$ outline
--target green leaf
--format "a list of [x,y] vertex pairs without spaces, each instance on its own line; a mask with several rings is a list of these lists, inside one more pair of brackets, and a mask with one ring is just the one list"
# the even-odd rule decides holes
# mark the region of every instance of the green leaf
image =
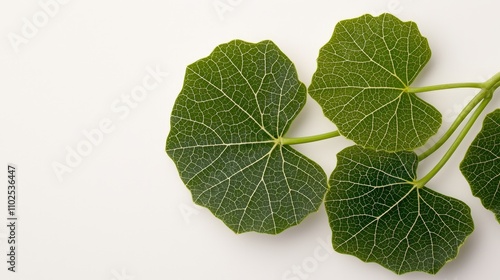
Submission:
[[375,262],[399,274],[414,271],[422,271],[435,274],[447,261],[455,258],[461,245],[473,230],[473,223],[469,207],[464,203],[426,188],[418,188],[414,185],[418,160],[415,153],[404,151],[393,153],[365,149],[359,146],[351,146],[337,154],[337,165],[330,178],[330,188],[326,195],[326,208],[333,234],[332,241],[334,249],[341,253],[351,254],[367,262]]
[[309,92],[322,108],[325,116],[335,123],[341,133],[361,146],[389,151],[412,150],[424,144],[438,129],[441,124],[441,115],[439,111],[413,94],[408,92],[407,89],[430,58],[431,54],[426,38],[422,37],[414,22],[403,22],[389,14],[383,14],[377,17],[366,15],[353,19],[341,21],[336,26],[331,40],[320,50],[317,70],[313,76]]
[[191,192],[195,202],[208,208],[230,228],[237,233],[252,231],[275,234],[301,222],[309,213],[316,211],[321,203],[327,188],[327,178],[321,167],[295,150],[281,144],[281,138],[306,102],[306,88],[298,79],[294,65],[270,40],[254,44],[236,40],[219,46],[207,57],[188,66],[182,91],[175,102],[171,118],[171,130],[167,139],[166,151],[176,164],[181,178]]
[[500,109],[498,109],[487,115],[485,119],[481,130],[469,148],[460,166],[460,170],[469,183],[471,187],[473,195],[480,198],[484,207],[490,210],[495,214],[498,221],[500,222]]

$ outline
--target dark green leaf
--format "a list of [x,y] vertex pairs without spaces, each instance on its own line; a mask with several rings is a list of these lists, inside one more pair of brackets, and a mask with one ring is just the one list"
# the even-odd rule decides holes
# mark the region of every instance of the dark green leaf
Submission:
[[354,146],[345,149],[338,154],[337,166],[330,178],[330,188],[326,196],[325,204],[333,234],[332,242],[336,251],[353,255],[367,262],[376,262],[399,274],[414,271],[422,271],[435,274],[445,263],[454,258],[466,238],[473,230],[473,223],[469,207],[460,201],[435,192],[425,187],[419,189],[414,185],[418,160],[415,153],[405,151],[393,153],[365,149],[358,146]]
[[473,195],[480,198],[484,206],[495,214],[498,221],[500,222],[500,109],[498,109],[487,115],[484,121],[482,129],[470,146],[460,166],[460,170],[470,184]]
[[362,146],[387,151],[411,150],[424,144],[438,129],[441,124],[441,115],[439,111],[413,94],[406,91],[430,58],[431,54],[426,38],[422,37],[415,23],[411,22],[403,22],[389,14],[383,14],[377,17],[367,15],[357,18],[339,22],[335,28],[332,38],[320,51],[318,59],[318,68],[313,77],[309,93],[321,106],[326,117],[333,121],[343,135]]
[[219,46],[207,57],[188,66],[183,88],[174,105],[171,120],[171,130],[167,139],[166,150],[177,166],[180,176],[191,192],[195,202],[208,208],[229,227],[237,233],[252,231],[276,234],[291,226],[296,225],[310,213],[317,210],[322,201],[327,185],[326,175],[318,165],[295,150],[280,144],[280,139],[286,132],[293,120],[306,102],[306,88],[298,79],[296,71],[291,61],[270,40],[254,44],[236,40]]

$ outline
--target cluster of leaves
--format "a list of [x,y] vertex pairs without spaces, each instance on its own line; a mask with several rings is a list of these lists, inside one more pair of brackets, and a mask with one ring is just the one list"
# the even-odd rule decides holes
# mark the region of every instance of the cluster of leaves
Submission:
[[[445,162],[446,157],[425,177],[417,179],[416,170],[420,160],[440,147],[468,115],[472,115],[447,154],[451,155],[500,85],[500,76],[474,86],[483,89],[462,113],[446,135],[424,155],[417,155],[414,150],[426,143],[441,125],[441,113],[415,94],[426,89],[417,89],[410,86],[430,58],[431,52],[427,42],[413,22],[403,22],[388,13],[376,17],[366,15],[338,23],[330,41],[320,50],[317,70],[308,89],[299,79],[293,64],[272,41],[252,43],[236,40],[220,45],[208,56],[187,67],[184,86],[174,105],[166,150],[177,166],[181,178],[192,194],[194,202],[208,208],[230,228],[237,233],[252,231],[275,234],[299,223],[324,202],[332,232],[332,244],[336,251],[353,255],[365,261],[376,262],[399,274],[414,271],[436,272],[447,262],[456,256],[460,247],[474,227],[469,207],[465,203],[429,189],[425,185]],[[473,143],[460,167],[474,194],[482,199],[484,206],[500,217],[500,109],[485,118],[484,127]],[[285,138],[286,132],[305,104],[307,93],[320,104],[324,113],[338,128],[338,132],[300,138]],[[352,139],[356,144],[337,153],[337,166],[328,178],[320,166],[290,146],[340,135]]]

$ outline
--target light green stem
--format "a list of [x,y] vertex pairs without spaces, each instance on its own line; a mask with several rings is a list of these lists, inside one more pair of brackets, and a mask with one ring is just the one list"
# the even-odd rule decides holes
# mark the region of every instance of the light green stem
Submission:
[[317,135],[303,137],[293,138],[282,138],[278,139],[282,145],[290,145],[308,143],[318,141],[335,137],[340,136],[340,132],[338,131],[334,131],[326,133]]
[[[467,134],[477,119],[483,111],[492,98],[492,90],[484,90],[479,94],[484,95],[484,99],[473,113],[471,117],[467,122],[464,127],[443,157],[430,172],[420,179],[414,183],[417,188],[423,188],[427,182],[433,178],[446,163],[451,157]],[[487,93],[482,93],[484,91]]]
[[484,88],[484,83],[470,82],[466,83],[455,83],[436,85],[420,87],[408,87],[407,90],[408,93],[416,93],[432,91],[449,89],[458,88],[480,88],[480,89]]
[[[491,94],[500,86],[500,72],[486,81],[480,84],[480,87],[484,89],[478,93],[467,105],[460,113],[450,127],[442,137],[430,148],[418,156],[418,160],[420,161],[424,159],[433,153],[437,150],[447,141],[460,125],[463,121],[478,104],[484,99],[486,95]],[[443,87],[440,89],[444,89],[444,85],[425,87],[424,88],[433,88]],[[475,83],[461,83],[465,85],[467,84],[471,85]],[[447,84],[450,85],[461,85],[457,83],[458,84]]]
[[405,90],[409,93],[418,93],[432,91],[449,89],[458,88],[470,88],[489,89],[498,87],[497,85],[500,81],[500,72],[499,72],[486,81],[481,83],[476,82],[454,83],[443,84],[439,85],[435,85],[420,87],[409,87]]
[[469,114],[484,98],[487,91],[481,91],[481,93],[476,95],[466,106],[460,113],[454,121],[450,127],[445,133],[434,145],[424,152],[418,156],[418,160],[421,161],[426,158],[437,150],[447,141],[460,125],[463,121]]
[[[439,141],[435,143],[432,147],[420,155],[418,160],[422,160],[440,148],[451,136],[463,121],[477,105],[482,100],[481,106],[485,103],[484,101],[489,101],[493,92],[496,88],[500,87],[500,72],[483,83],[468,82],[470,83],[454,83],[421,87],[411,88],[407,88],[407,92],[411,93],[415,93],[456,88],[479,88],[483,89],[462,111],[452,125]],[[280,137],[275,139],[275,143],[283,145],[291,145],[307,143],[323,140],[339,136],[341,135],[339,131],[335,131],[317,135],[303,137],[291,138]],[[473,126],[470,119],[450,149],[447,153],[450,157],[456,148],[456,147],[451,151],[455,144],[458,145],[465,135],[463,135],[466,127],[469,126]],[[439,167],[440,163],[432,170],[436,169],[435,174],[443,166]],[[481,108],[481,112],[484,108],[479,107],[474,113],[475,114]],[[448,160],[444,158],[440,161],[444,160],[443,165]],[[426,177],[425,177],[417,182],[422,181]],[[427,174],[432,178],[433,175]]]
[[500,85],[500,72],[499,72],[496,74],[488,80],[482,84],[484,84],[484,87],[482,88],[486,89],[491,88],[493,94],[493,91],[497,89]]

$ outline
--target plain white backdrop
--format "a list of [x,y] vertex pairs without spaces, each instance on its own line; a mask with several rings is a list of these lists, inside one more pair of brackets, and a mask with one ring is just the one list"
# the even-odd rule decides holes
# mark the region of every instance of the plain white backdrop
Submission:
[[[463,200],[471,207],[476,229],[461,249],[458,258],[448,264],[434,277],[420,272],[398,276],[376,264],[363,262],[354,257],[335,253],[330,246],[331,234],[323,207],[300,224],[276,236],[249,233],[236,235],[205,209],[194,205],[173,164],[164,151],[165,140],[169,131],[169,117],[174,101],[182,86],[184,72],[187,65],[207,55],[219,44],[235,39],[255,42],[266,39],[273,40],[296,65],[301,79],[308,86],[316,67],[316,58],[320,47],[328,41],[337,21],[369,13],[375,15],[388,11],[402,19],[415,21],[431,46],[433,57],[415,84],[420,85],[485,80],[500,70],[499,1],[415,1],[393,0],[371,1],[200,0],[168,1],[23,0],[0,2],[0,171],[0,244],[0,279],[44,280],[49,279],[139,280],[154,279],[190,280],[199,279],[440,279],[444,280],[497,279],[500,247],[500,225],[472,194],[458,167],[467,146],[481,127],[478,123],[448,164],[428,185],[435,190]],[[18,273],[8,272],[6,263],[7,163],[17,164],[19,184]],[[466,89],[427,93],[419,95],[442,111],[444,120],[442,133],[476,91]],[[290,131],[288,135],[309,135],[330,131],[336,128],[325,119],[316,103],[310,100]],[[335,165],[335,154],[351,142],[339,138],[296,147],[321,165],[329,175]],[[444,154],[442,150],[425,160],[419,170],[423,175]],[[486,112],[500,106],[500,99],[497,95]]]

